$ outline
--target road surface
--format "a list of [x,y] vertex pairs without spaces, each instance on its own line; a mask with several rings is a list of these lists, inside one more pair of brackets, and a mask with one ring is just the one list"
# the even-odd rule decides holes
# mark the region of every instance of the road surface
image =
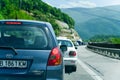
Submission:
[[78,58],[77,71],[70,74],[65,74],[64,76],[64,80],[119,80],[120,78],[120,70],[119,72],[120,64],[120,60],[109,58],[98,54],[90,51],[85,47],[87,46],[79,46],[77,50],[78,52]]

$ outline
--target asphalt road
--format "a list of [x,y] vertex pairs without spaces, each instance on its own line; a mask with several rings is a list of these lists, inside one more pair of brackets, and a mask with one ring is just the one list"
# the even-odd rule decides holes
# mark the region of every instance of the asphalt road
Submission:
[[64,76],[64,80],[120,80],[120,70],[119,72],[120,64],[120,60],[109,58],[98,54],[90,51],[87,48],[86,50],[86,46],[79,46],[77,50],[78,52],[78,58],[77,71],[70,74],[65,74]]
[[64,76],[64,80],[95,80],[93,79],[92,78],[80,65],[79,63],[77,66],[77,71],[75,72],[73,72],[69,74],[65,74]]

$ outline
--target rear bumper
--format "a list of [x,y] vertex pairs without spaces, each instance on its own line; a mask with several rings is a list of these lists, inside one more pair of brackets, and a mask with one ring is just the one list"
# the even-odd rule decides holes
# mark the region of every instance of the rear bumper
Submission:
[[31,72],[25,73],[14,73],[12,74],[13,73],[5,74],[0,74],[0,80],[64,80],[63,77],[64,73],[63,70],[64,72],[63,68],[64,70],[63,65],[59,65],[61,66],[54,66],[56,67],[53,66],[47,67],[47,71],[35,71],[35,70]]
[[0,80],[45,80],[45,79],[37,75],[38,76],[32,75],[33,76],[27,75],[0,75]]
[[0,75],[0,80],[63,80],[63,76],[59,77],[56,77],[57,74],[54,74],[54,78],[53,76],[49,77],[42,77],[39,75],[35,76],[37,75]]
[[77,64],[77,58],[64,58],[64,65],[66,66],[67,65],[71,65],[72,66]]
[[47,67],[47,71],[46,80],[64,80],[63,77],[64,79],[63,75],[64,77],[64,72],[63,63],[62,65],[56,66],[49,66]]

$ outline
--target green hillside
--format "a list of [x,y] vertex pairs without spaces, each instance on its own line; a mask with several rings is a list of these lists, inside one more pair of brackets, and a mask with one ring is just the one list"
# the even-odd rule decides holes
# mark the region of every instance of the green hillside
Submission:
[[50,22],[52,24],[55,31],[56,35],[60,35],[59,34],[61,30],[60,26],[56,23],[56,19],[57,20],[64,22],[68,24],[70,28],[74,28],[73,25],[74,27],[74,23],[73,19],[66,14],[62,12],[61,11],[61,10],[54,7],[52,7],[40,0],[0,0],[0,19],[22,19],[37,20]]
[[88,39],[96,35],[120,35],[120,26],[119,28],[120,22],[120,10],[119,8],[120,6],[110,6],[108,7],[89,8],[73,8],[61,9],[62,11],[66,13],[74,19],[76,23],[75,24],[75,28],[76,30],[83,39]]

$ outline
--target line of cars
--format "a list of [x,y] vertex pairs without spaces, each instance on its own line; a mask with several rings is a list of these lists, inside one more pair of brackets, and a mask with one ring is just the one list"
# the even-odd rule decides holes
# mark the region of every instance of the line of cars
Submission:
[[[64,80],[64,76],[63,78],[64,73],[64,69],[69,72],[70,70],[75,71],[76,71],[77,56],[77,52],[75,48],[76,48],[72,42],[72,41],[66,38],[56,38],[54,31],[51,24],[47,22],[36,21],[30,20],[0,20],[0,64],[0,80],[19,80],[17,79],[24,80],[35,80],[33,79],[40,80]],[[58,45],[59,43],[59,47]]]

